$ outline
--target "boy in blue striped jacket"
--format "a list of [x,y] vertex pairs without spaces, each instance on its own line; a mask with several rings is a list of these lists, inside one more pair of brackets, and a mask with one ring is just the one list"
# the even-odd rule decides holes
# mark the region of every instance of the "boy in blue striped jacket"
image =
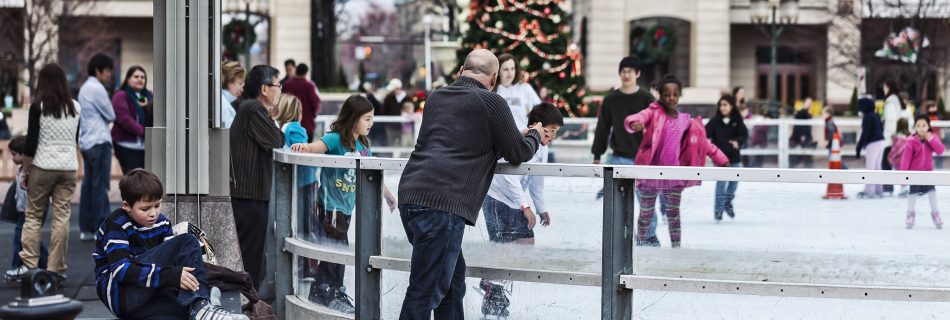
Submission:
[[157,175],[142,169],[134,169],[120,180],[119,187],[123,205],[107,217],[96,232],[96,248],[93,255],[96,265],[97,295],[115,316],[123,318],[174,319],[202,319],[247,320],[246,316],[227,312],[219,306],[212,305],[209,300],[210,289],[204,269],[199,242],[193,234],[174,235],[169,220],[159,212],[164,193],[162,184]]

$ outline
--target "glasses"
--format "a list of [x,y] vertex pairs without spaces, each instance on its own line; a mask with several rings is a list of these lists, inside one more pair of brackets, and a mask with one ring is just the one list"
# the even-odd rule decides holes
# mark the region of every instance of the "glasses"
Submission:
[[266,83],[263,85],[266,85],[272,87],[282,88],[282,85],[280,84],[274,84]]

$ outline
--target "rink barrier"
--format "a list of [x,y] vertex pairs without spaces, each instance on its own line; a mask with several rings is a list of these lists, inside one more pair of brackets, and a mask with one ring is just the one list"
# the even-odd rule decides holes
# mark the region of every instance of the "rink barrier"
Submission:
[[[813,140],[819,144],[814,148],[791,147],[788,142],[794,126],[806,126],[823,128],[825,124],[823,119],[798,119],[787,118],[783,119],[748,119],[744,121],[750,131],[755,126],[763,126],[776,127],[775,145],[767,148],[754,148],[746,146],[741,149],[742,156],[773,156],[778,158],[778,168],[788,168],[790,163],[790,156],[800,156],[827,157],[828,153],[823,135],[818,133],[821,130],[812,130]],[[594,140],[594,132],[596,128],[597,118],[564,118],[565,126],[579,126],[583,137],[579,139],[566,139],[558,137],[552,145],[552,151],[574,152],[581,150],[587,153]],[[413,149],[411,146],[399,146],[375,145],[372,150],[378,154],[391,154],[395,158],[407,158]],[[414,123],[413,139],[417,138],[421,122],[414,122],[410,119],[400,116],[377,116],[373,119],[375,124],[393,123]],[[835,123],[841,133],[860,132],[861,122],[860,118],[836,118]],[[321,115],[316,118],[319,133],[321,128],[325,131],[336,118],[336,115]],[[945,134],[950,133],[950,121],[943,120],[930,123],[935,128],[942,128]],[[842,155],[847,156],[854,156],[855,143],[848,143],[843,146]],[[949,153],[939,157],[949,157]],[[708,118],[702,120],[707,123]]]
[[[633,211],[635,204],[633,188],[635,179],[680,179],[714,181],[727,180],[749,182],[873,184],[924,184],[950,186],[950,172],[866,171],[862,170],[776,169],[697,167],[664,167],[552,164],[525,164],[518,166],[500,164],[495,173],[565,177],[602,178],[604,182],[602,268],[601,274],[576,272],[493,267],[474,265],[467,265],[467,276],[553,284],[601,287],[601,319],[627,319],[632,313],[633,290],[729,294],[765,296],[897,301],[950,301],[950,288],[918,288],[912,287],[712,280],[646,276],[636,275],[633,271],[635,216],[623,213]],[[273,284],[278,297],[286,297],[286,315],[318,315],[335,318],[346,317],[296,297],[299,277],[297,267],[300,258],[307,258],[355,266],[356,289],[351,291],[356,301],[356,319],[381,319],[381,270],[409,271],[408,259],[383,256],[381,252],[382,183],[384,170],[403,170],[408,159],[364,158],[295,153],[285,149],[274,149],[273,198],[269,223],[273,232],[266,245],[268,263],[265,283]],[[352,253],[345,250],[320,246],[297,237],[296,165],[355,169],[357,174],[356,210],[361,215],[355,221],[355,249]]]

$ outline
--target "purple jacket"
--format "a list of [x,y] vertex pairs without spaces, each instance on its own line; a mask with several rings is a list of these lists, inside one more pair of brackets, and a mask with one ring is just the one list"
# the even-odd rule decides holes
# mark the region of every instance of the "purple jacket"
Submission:
[[[642,123],[644,127],[644,135],[634,162],[637,165],[650,165],[658,146],[661,142],[663,126],[666,116],[662,106],[655,102],[646,109],[636,114],[628,116],[624,121],[624,126],[628,133],[636,132],[631,125],[637,122]],[[705,129],[701,117],[697,116],[691,120],[690,127],[686,130],[685,137],[680,156],[680,166],[689,166],[700,167],[705,166],[705,160],[708,155],[717,166],[725,166],[729,164],[728,158],[712,143],[707,139]],[[686,181],[686,187],[701,185],[701,181]]]
[[932,171],[934,167],[932,154],[942,155],[946,148],[936,134],[932,134],[929,140],[925,143],[915,134],[906,139],[906,143],[902,153],[902,158],[898,166],[898,170],[919,171]]
[[135,141],[140,137],[144,137],[144,128],[137,119],[138,116],[134,106],[129,105],[129,98],[125,91],[119,90],[113,95],[112,104],[116,117],[111,132],[113,142],[120,141]]

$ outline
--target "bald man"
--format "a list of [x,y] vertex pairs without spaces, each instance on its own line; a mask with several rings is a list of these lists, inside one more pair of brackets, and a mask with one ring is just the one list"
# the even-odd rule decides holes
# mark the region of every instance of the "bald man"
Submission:
[[427,100],[418,140],[400,180],[399,189],[399,209],[407,237],[413,248],[411,259],[410,281],[399,319],[429,319],[434,309],[436,319],[464,319],[462,300],[465,293],[465,261],[460,247],[466,224],[474,226],[493,177],[497,161],[502,158],[515,165],[528,160],[535,154],[544,132],[540,123],[533,125],[525,134],[517,128],[505,100],[493,92],[499,67],[497,58],[488,50],[475,50],[468,55],[457,80],[452,84],[432,93]]

